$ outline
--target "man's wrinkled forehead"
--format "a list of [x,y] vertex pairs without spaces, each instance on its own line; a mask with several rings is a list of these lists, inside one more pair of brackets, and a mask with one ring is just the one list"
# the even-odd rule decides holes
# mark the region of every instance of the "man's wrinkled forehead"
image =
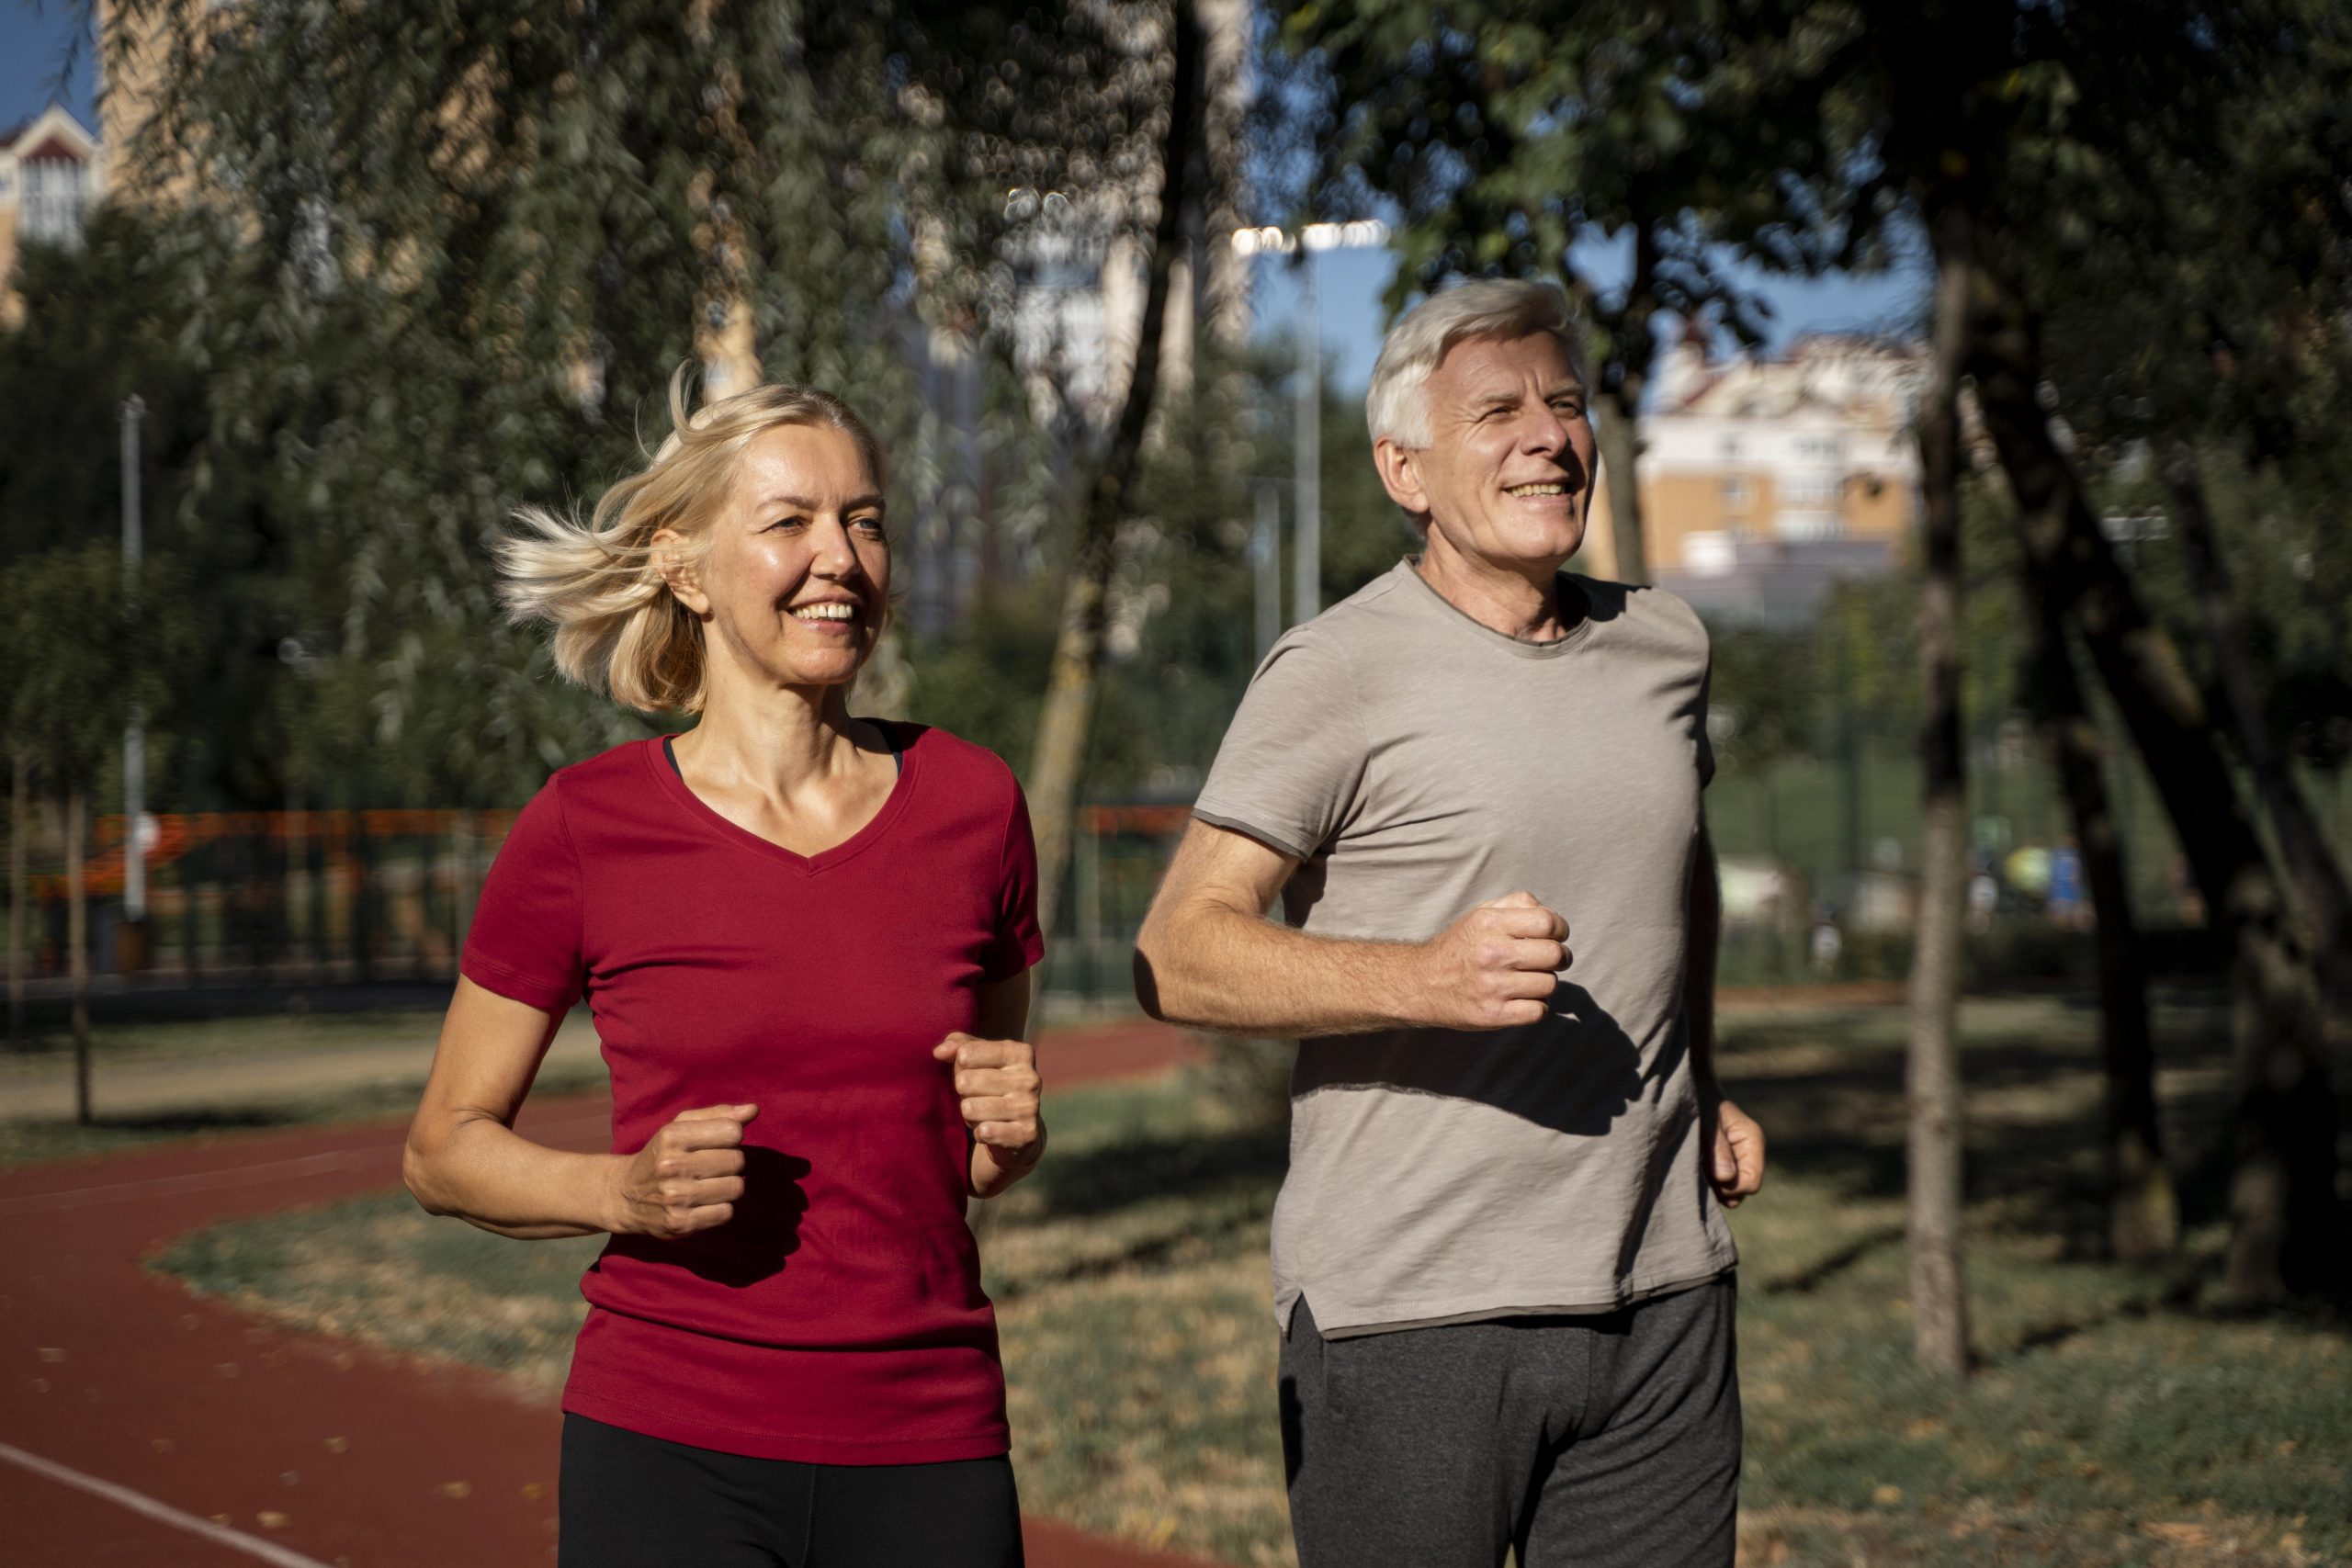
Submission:
[[1539,400],[1550,401],[1565,394],[1583,393],[1585,389],[1564,345],[1550,333],[1539,331],[1514,338],[1464,337],[1448,346],[1430,378],[1428,389],[1439,399],[1453,404],[1481,402],[1500,397],[1516,400],[1532,390]]

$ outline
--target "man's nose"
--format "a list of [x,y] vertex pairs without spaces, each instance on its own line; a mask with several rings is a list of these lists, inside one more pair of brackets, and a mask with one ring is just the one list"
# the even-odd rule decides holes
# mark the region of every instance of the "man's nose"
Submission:
[[1568,423],[1548,404],[1540,404],[1522,426],[1522,450],[1530,454],[1555,457],[1566,449],[1570,442]]

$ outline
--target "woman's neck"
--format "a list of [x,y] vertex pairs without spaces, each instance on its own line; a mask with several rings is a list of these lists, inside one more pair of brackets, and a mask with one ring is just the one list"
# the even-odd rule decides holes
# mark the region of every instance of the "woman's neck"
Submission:
[[860,765],[861,752],[848,710],[846,686],[776,687],[755,693],[738,692],[715,682],[696,727],[673,742],[681,768],[713,782],[731,783],[774,798],[789,798],[807,786],[832,779]]

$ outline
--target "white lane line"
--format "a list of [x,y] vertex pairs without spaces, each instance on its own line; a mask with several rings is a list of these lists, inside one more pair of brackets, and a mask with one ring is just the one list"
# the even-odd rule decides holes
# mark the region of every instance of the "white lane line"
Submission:
[[1,1442],[0,1458],[53,1481],[92,1494],[144,1517],[208,1540],[219,1545],[282,1568],[330,1568],[325,1564],[261,1539],[186,1512],[121,1486],[82,1472]]

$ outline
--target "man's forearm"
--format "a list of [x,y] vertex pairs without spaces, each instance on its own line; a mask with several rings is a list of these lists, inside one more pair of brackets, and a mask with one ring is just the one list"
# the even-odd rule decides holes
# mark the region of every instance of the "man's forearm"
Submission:
[[1419,1024],[1423,1013],[1422,948],[1416,944],[1338,940],[1311,936],[1258,916],[1225,908],[1205,908],[1173,917],[1157,914],[1139,938],[1136,957],[1138,995],[1155,1017],[1197,1028],[1283,1037],[1363,1032]]

